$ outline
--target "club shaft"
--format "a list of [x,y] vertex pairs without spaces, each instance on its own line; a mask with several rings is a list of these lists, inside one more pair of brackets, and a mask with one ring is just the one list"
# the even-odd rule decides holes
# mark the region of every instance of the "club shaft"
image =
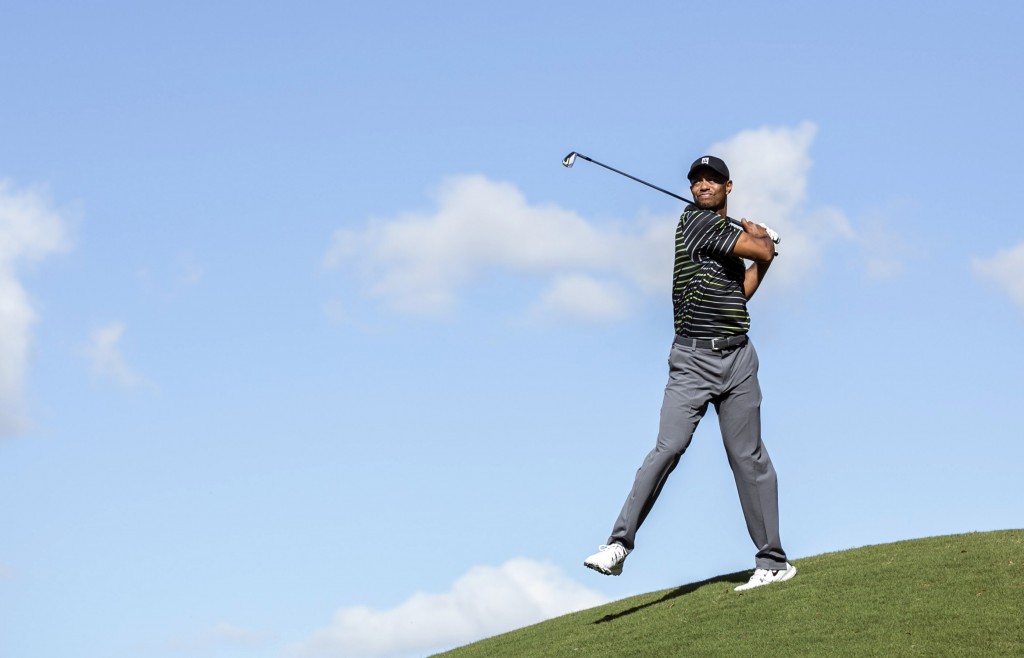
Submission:
[[[600,162],[577,152],[574,154],[580,158],[633,180],[688,204],[695,205],[693,201],[667,190]],[[725,218],[737,226],[743,227],[740,221],[730,217]]]
[[600,166],[654,189],[666,194],[686,203],[692,204],[693,202],[688,199],[650,183],[600,162],[582,154],[576,153],[577,156],[592,163]]

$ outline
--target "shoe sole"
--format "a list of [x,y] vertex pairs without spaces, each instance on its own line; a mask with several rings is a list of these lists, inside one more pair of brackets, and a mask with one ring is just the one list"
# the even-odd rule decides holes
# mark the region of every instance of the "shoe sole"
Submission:
[[589,563],[585,561],[583,564],[586,567],[596,571],[604,575],[612,576],[616,576],[621,575],[622,570],[621,567],[617,570],[609,570],[594,564]]

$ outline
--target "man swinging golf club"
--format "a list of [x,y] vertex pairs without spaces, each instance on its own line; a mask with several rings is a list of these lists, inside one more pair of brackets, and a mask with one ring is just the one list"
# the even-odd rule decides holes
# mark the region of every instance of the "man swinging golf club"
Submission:
[[[634,549],[636,533],[652,508],[667,479],[689,445],[696,428],[711,402],[715,407],[729,463],[732,469],[747,527],[756,549],[754,573],[748,582],[734,588],[738,591],[787,580],[796,575],[796,568],[788,562],[780,540],[776,473],[761,438],[760,415],[761,393],[757,377],[758,357],[747,335],[750,321],[746,303],[759,287],[775,255],[774,244],[764,226],[741,220],[742,229],[727,221],[727,200],[733,184],[727,166],[721,159],[709,155],[698,158],[687,173],[694,202],[686,207],[677,226],[672,296],[676,336],[669,356],[669,379],[666,385],[656,445],[641,465],[606,545],[585,560],[583,565],[607,575],[620,575],[626,556]],[[746,268],[743,259],[753,262]]]

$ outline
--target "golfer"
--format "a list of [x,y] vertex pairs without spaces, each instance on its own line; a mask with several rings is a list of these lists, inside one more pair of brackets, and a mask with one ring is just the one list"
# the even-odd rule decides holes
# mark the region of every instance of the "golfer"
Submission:
[[[754,573],[748,582],[735,588],[739,591],[790,579],[796,574],[796,568],[788,562],[780,540],[776,473],[761,438],[760,415],[761,393],[757,377],[758,357],[747,335],[750,321],[746,303],[759,287],[776,253],[765,227],[742,219],[742,229],[727,221],[727,200],[733,184],[727,166],[721,159],[709,155],[698,158],[687,173],[694,202],[686,207],[677,226],[672,294],[676,337],[669,356],[669,379],[666,385],[656,445],[641,465],[606,545],[585,560],[583,565],[607,575],[620,575],[627,555],[634,549],[636,533],[650,512],[667,479],[689,445],[696,428],[711,403],[715,406],[729,463],[732,469],[747,527],[756,549]],[[746,268],[743,259],[753,262]]]

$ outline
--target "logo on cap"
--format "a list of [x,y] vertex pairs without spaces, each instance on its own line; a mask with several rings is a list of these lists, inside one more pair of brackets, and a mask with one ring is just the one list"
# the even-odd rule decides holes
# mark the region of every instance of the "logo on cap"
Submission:
[[701,158],[701,163],[702,165],[706,165],[709,164],[709,159],[708,157],[705,157]]

